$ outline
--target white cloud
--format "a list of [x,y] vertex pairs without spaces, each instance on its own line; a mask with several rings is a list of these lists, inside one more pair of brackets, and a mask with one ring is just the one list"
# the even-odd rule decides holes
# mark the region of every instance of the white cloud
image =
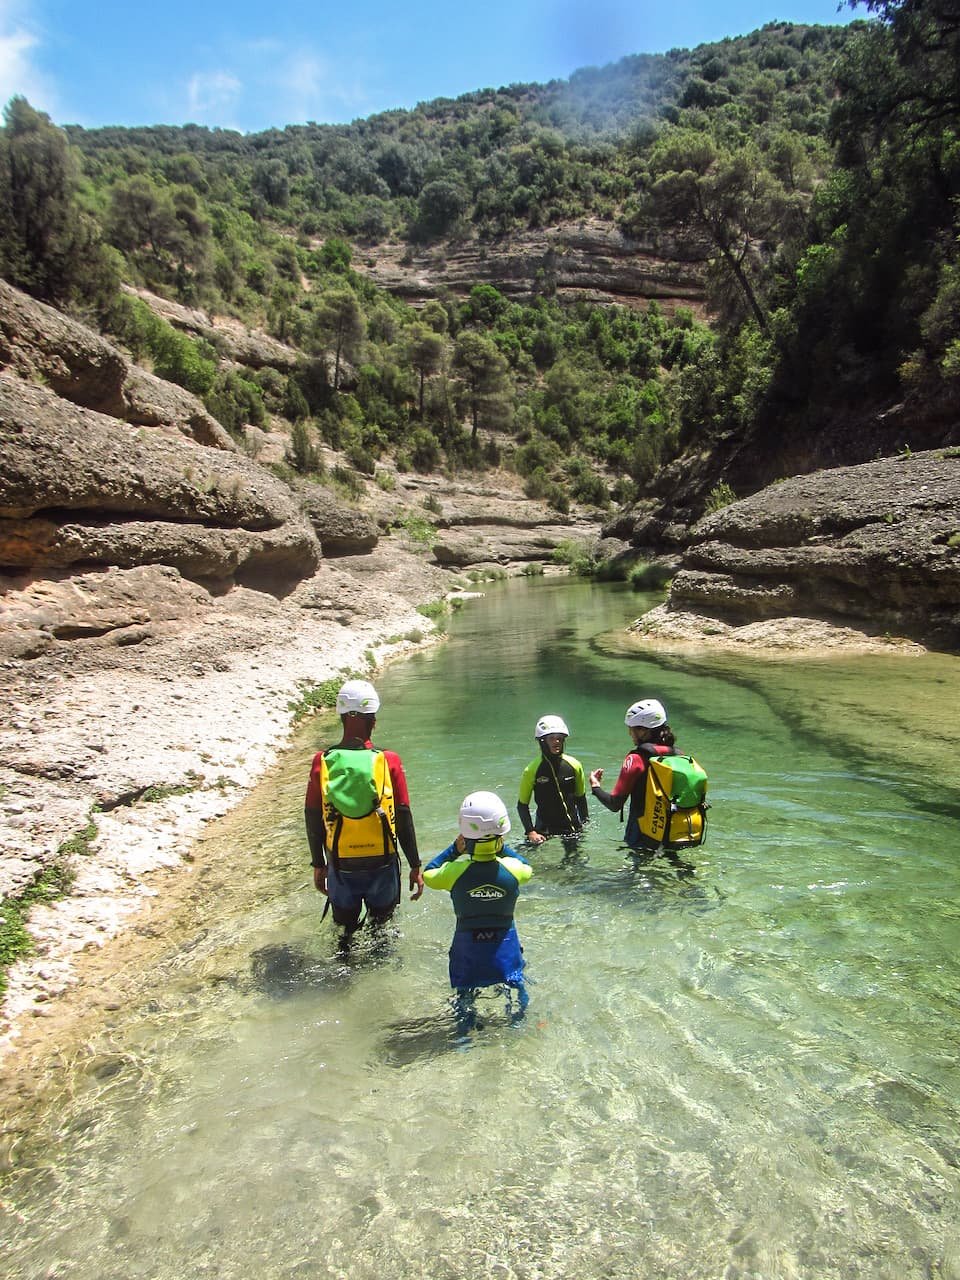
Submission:
[[278,124],[294,123],[312,120],[342,119],[345,113],[361,114],[368,101],[367,90],[355,66],[340,61],[336,63],[312,51],[302,50],[284,55],[278,51],[278,58],[266,69],[262,82],[264,93],[272,102]]
[[241,96],[243,89],[241,81],[232,73],[223,71],[195,73],[188,81],[188,98],[190,119],[196,123],[207,123],[207,118],[212,117],[212,123],[220,123],[225,114],[229,113]]
[[274,37],[232,44],[222,52],[220,69],[194,73],[181,83],[183,92],[177,104],[168,98],[160,107],[162,114],[171,119],[245,131],[257,131],[310,120],[325,121],[363,114],[368,108],[367,88],[358,66],[325,55],[306,45],[296,48]]
[[20,19],[15,5],[0,2],[0,105],[4,105],[16,94],[27,98],[33,106],[53,114],[56,101],[56,95],[47,79],[35,66],[35,54],[40,45],[39,39]]
[[324,85],[329,75],[329,64],[323,59],[308,53],[299,53],[290,58],[285,69],[283,80],[294,97],[317,98],[323,91]]

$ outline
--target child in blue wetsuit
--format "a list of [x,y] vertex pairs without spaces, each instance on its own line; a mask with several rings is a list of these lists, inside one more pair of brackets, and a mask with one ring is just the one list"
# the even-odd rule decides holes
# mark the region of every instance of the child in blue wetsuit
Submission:
[[520,888],[533,874],[531,866],[503,841],[511,826],[504,803],[493,792],[475,792],[465,798],[459,810],[459,835],[455,841],[424,868],[424,884],[431,889],[449,890],[458,921],[449,953],[449,977],[461,1003],[472,1001],[478,988],[503,984],[517,992],[521,1014],[528,1000],[523,978],[525,963],[513,916]]

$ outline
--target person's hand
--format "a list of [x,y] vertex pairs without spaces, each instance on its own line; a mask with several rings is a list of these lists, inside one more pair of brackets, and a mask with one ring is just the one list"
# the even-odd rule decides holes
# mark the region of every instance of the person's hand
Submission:
[[455,839],[454,846],[458,854],[462,854],[466,849],[466,839],[462,834],[458,834]]
[[314,885],[316,890],[326,895],[327,889],[326,879],[327,875],[326,866],[320,867],[314,866],[313,871]]
[[604,771],[601,767],[592,771],[589,775],[589,783],[592,788],[598,786],[603,776]]
[[414,868],[410,868],[409,881],[409,886],[411,890],[411,900],[416,900],[423,894],[424,886],[422,867],[419,866]]
[[546,841],[546,837],[534,829],[531,829],[526,836],[527,841],[532,845],[537,846],[542,844]]

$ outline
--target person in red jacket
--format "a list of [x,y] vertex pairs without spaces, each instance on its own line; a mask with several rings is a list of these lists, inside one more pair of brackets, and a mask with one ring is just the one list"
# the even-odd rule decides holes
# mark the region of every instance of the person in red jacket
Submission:
[[656,699],[645,699],[633,703],[627,710],[624,719],[632,740],[634,749],[626,756],[612,791],[605,791],[600,785],[604,772],[602,768],[594,769],[588,776],[592,795],[610,811],[619,812],[629,803],[624,841],[633,851],[643,850],[638,823],[643,804],[648,754],[669,755],[674,753],[675,737],[668,723],[665,708]]
[[374,924],[385,924],[392,916],[401,898],[400,869],[397,846],[402,850],[409,867],[409,884],[412,900],[422,896],[424,884],[407,783],[400,757],[392,751],[383,751],[389,782],[384,778],[384,790],[390,794],[380,798],[385,815],[383,842],[376,856],[349,856],[349,826],[337,815],[324,791],[329,772],[324,763],[333,752],[358,752],[373,760],[379,752],[370,742],[381,700],[369,681],[352,679],[341,686],[336,704],[342,725],[342,740],[333,748],[317,753],[313,759],[305,800],[305,822],[316,890],[326,895],[335,921],[349,937],[359,926],[363,908]]

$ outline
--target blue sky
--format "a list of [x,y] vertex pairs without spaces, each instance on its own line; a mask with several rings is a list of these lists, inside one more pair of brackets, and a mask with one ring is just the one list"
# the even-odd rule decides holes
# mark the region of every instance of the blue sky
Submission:
[[288,0],[162,0],[156,4],[87,0],[0,0],[0,105],[20,93],[59,124],[95,126],[191,122],[249,132],[303,122],[338,123],[441,96],[454,97],[478,88],[567,77],[577,67],[608,63],[630,53],[654,53],[746,33],[772,20],[829,24],[868,14],[837,9],[837,0],[501,0],[351,0],[293,3]]

